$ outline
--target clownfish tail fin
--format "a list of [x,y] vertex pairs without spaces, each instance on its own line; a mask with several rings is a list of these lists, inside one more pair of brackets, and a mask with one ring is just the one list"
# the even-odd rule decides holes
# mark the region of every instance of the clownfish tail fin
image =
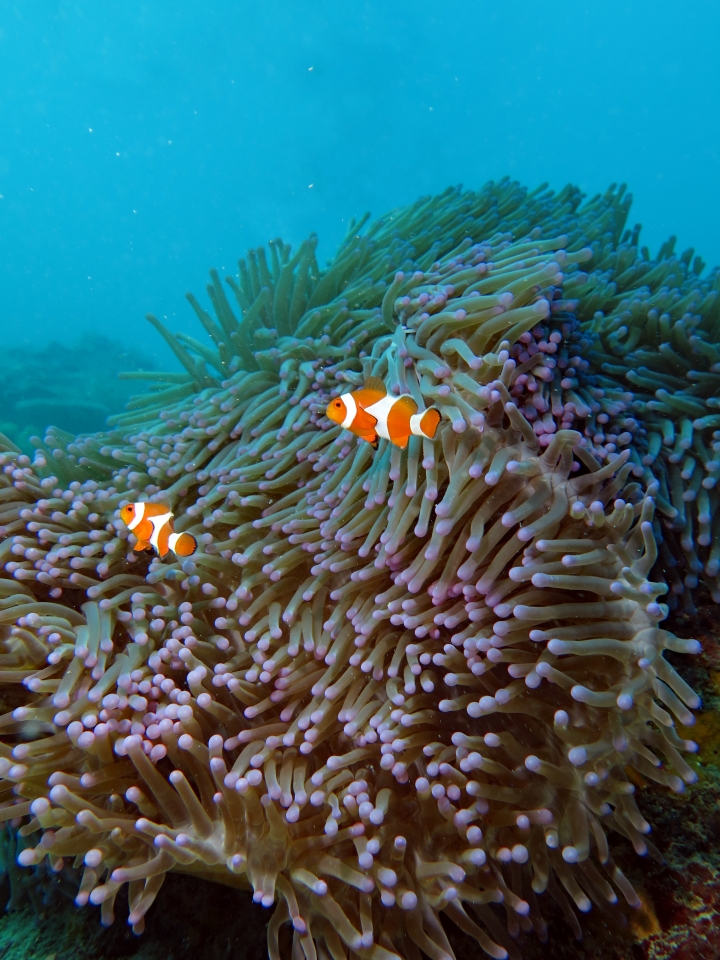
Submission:
[[424,413],[420,421],[420,427],[424,435],[429,439],[433,440],[441,417],[437,409],[430,407]]
[[169,539],[169,545],[171,550],[179,557],[186,557],[192,555],[197,550],[197,542],[194,536],[188,533],[185,532],[181,533],[172,533]]

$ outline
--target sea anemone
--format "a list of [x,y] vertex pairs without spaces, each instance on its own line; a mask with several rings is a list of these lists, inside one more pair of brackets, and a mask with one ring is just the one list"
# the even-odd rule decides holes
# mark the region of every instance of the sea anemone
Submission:
[[[10,449],[1,455],[0,685],[8,711],[0,719],[0,819],[23,818],[21,864],[83,865],[77,902],[101,904],[103,922],[112,922],[116,894],[128,884],[129,921],[136,933],[171,868],[252,890],[254,900],[275,909],[268,928],[270,957],[281,957],[291,929],[293,957],[446,958],[453,955],[441,918],[449,918],[493,957],[517,956],[521,930],[547,937],[540,894],[550,893],[579,937],[578,915],[594,905],[623,921],[618,900],[637,907],[640,899],[610,855],[606,834],[615,830],[644,855],[649,828],[632,797],[640,774],[678,791],[696,778],[674,723],[691,724],[699,699],[662,654],[698,652],[698,644],[663,629],[667,585],[653,577],[660,542],[665,564],[687,566],[686,585],[718,573],[711,531],[716,468],[701,437],[714,426],[704,368],[670,400],[634,396],[639,324],[650,326],[669,365],[712,357],[718,274],[702,280],[680,259],[638,257],[636,233],[622,237],[630,199],[614,188],[582,206],[577,189],[529,194],[507,179],[475,193],[452,189],[369,224],[354,224],[331,264],[320,270],[312,236],[294,254],[279,240],[248,254],[226,292],[214,271],[208,289],[215,317],[189,298],[213,345],[170,333],[152,316],[186,372],[147,376],[157,384],[114,420],[111,432],[66,441],[51,429],[32,461]],[[381,441],[377,451],[328,422],[326,403],[372,375],[442,412],[435,441],[412,437],[406,452]],[[126,501],[154,498],[173,506],[177,529],[194,532],[201,550],[184,562],[139,558],[117,511]],[[704,514],[678,514],[683,470]],[[675,469],[675,447],[696,464]],[[694,523],[707,558],[694,553]],[[671,270],[681,293],[664,287]],[[658,377],[641,371],[643,391]]]

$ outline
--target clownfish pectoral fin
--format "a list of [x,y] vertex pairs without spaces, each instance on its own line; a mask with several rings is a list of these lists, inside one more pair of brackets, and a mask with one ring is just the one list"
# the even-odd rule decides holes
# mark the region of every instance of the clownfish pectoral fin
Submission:
[[152,546],[148,541],[138,540],[133,549],[134,552],[141,552],[147,550],[151,550]]
[[375,429],[377,422],[376,418],[358,406],[358,408],[352,424],[351,429],[362,437],[366,434],[375,434]]

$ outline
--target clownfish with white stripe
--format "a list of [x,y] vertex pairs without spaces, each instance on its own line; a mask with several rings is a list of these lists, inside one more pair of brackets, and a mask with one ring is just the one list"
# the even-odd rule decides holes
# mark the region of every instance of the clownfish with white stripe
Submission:
[[326,412],[329,419],[377,448],[379,438],[383,438],[402,449],[406,447],[410,436],[414,435],[433,439],[441,418],[439,412],[432,407],[419,411],[416,401],[409,395],[396,396],[388,393],[384,382],[378,377],[366,378],[363,389],[344,394],[329,403]]
[[133,548],[136,552],[155,549],[160,557],[164,558],[170,549],[179,557],[188,557],[196,551],[197,543],[196,538],[186,532],[178,533],[174,532],[173,515],[166,505],[147,502],[127,503],[120,509],[121,518],[128,528],[138,539]]

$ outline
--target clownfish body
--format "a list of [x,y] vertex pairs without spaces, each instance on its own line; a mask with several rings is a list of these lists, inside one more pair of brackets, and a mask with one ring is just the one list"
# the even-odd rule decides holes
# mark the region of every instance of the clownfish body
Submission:
[[342,395],[329,403],[326,412],[330,420],[376,447],[380,438],[386,439],[399,448],[405,448],[411,435],[433,439],[440,419],[440,413],[433,407],[419,411],[417,404],[410,395],[395,396],[387,393],[384,382],[375,376],[366,379],[363,389]]
[[163,504],[144,502],[126,504],[120,511],[121,519],[138,539],[133,549],[137,552],[154,548],[162,559],[171,550],[179,557],[187,557],[194,553],[197,547],[197,540],[189,533],[175,533],[172,512]]

